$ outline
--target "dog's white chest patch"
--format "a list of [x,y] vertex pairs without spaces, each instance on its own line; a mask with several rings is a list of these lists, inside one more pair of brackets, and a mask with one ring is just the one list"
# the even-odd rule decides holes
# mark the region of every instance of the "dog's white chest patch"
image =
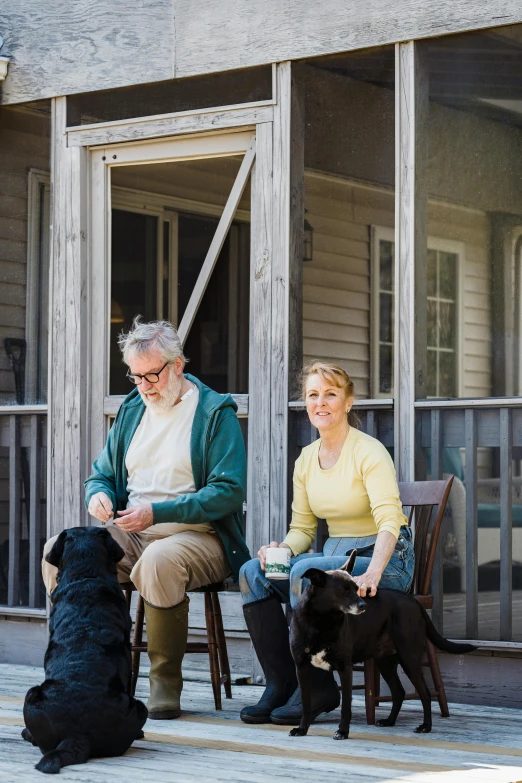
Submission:
[[315,654],[311,655],[311,661],[312,665],[318,668],[328,671],[331,669],[331,665],[325,661],[325,657],[327,653],[326,649]]

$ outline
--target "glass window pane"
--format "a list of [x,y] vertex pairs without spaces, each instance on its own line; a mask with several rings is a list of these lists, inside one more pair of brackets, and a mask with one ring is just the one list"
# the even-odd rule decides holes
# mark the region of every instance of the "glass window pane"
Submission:
[[388,345],[383,345],[381,344],[379,348],[380,371],[379,382],[379,393],[389,395],[391,392],[391,380],[393,377],[392,347]]
[[380,288],[385,291],[393,291],[393,261],[394,243],[390,241],[382,240],[380,242]]
[[427,296],[437,296],[437,252],[434,250],[428,249],[427,254]]
[[455,317],[456,313],[456,307],[455,303],[444,302],[442,300],[439,304],[439,347],[444,348],[449,348],[454,349],[456,342],[456,321]]
[[427,302],[427,345],[430,347],[437,347],[438,343],[437,337],[438,317],[437,301],[430,298]]
[[439,392],[438,396],[443,397],[452,397],[456,396],[457,386],[455,359],[455,353],[452,351],[439,351]]
[[456,273],[458,258],[457,254],[451,253],[439,252],[439,295],[441,298],[452,299],[456,299]]
[[429,397],[437,397],[437,351],[435,350],[428,349],[427,354],[427,393]]
[[371,297],[371,279],[380,291],[392,292],[393,282],[393,233],[395,213],[394,188],[394,47],[384,47],[379,49],[320,58],[302,62],[295,70],[298,85],[304,94],[305,114],[305,196],[306,221],[313,229],[313,258],[303,262],[303,355],[305,364],[316,360],[330,361],[342,366],[353,377],[357,398],[392,395],[392,346],[382,347],[381,340],[393,340],[391,297]]
[[392,294],[382,293],[379,295],[380,301],[380,342],[391,343],[392,339],[392,327],[393,323],[392,318]]
[[[128,329],[136,315],[141,314],[145,320],[164,318],[178,325],[186,309],[214,235],[223,209],[240,167],[241,157],[232,157],[112,168],[112,176],[111,345],[110,394],[125,394],[131,389],[117,343],[118,334]],[[219,392],[248,393],[248,368],[250,219],[249,191],[247,187],[212,274],[186,341],[184,351],[189,361],[187,371]]]

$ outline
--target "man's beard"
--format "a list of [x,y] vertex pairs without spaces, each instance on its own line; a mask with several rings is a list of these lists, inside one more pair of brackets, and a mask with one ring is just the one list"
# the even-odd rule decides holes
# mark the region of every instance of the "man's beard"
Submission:
[[154,397],[150,398],[147,394],[140,391],[141,397],[144,403],[153,415],[163,415],[171,411],[179,396],[182,385],[182,376],[177,376],[173,367],[170,371],[170,377],[167,385],[160,394],[158,392],[158,398]]

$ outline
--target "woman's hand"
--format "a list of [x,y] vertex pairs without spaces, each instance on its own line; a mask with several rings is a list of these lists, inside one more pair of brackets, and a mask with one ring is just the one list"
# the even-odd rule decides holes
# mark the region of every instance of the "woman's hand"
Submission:
[[377,592],[377,588],[383,573],[370,567],[365,573],[359,576],[354,576],[352,577],[358,586],[358,595],[362,598],[366,597],[368,592],[369,597],[374,597]]
[[272,541],[269,545],[265,545],[261,547],[256,556],[260,559],[261,568],[264,572],[266,564],[266,551],[268,548],[279,547],[290,549],[287,544],[281,543],[280,545],[277,541]]
[[153,524],[153,512],[151,503],[147,503],[116,512],[120,518],[114,520],[114,523],[127,532],[132,533],[136,533],[141,532],[149,527]]

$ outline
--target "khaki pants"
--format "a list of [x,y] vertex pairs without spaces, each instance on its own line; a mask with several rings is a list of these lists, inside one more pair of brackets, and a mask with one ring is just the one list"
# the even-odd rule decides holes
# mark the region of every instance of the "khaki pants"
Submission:
[[[223,580],[231,573],[218,537],[215,533],[187,530],[171,535],[173,524],[152,526],[142,533],[127,533],[115,525],[108,525],[107,529],[125,551],[125,556],[118,564],[118,579],[120,583],[131,581],[147,603],[158,608],[169,608],[181,603],[187,590]],[[55,588],[57,569],[45,560],[45,556],[53,546],[56,536],[46,543],[42,563],[42,575],[48,594]]]

